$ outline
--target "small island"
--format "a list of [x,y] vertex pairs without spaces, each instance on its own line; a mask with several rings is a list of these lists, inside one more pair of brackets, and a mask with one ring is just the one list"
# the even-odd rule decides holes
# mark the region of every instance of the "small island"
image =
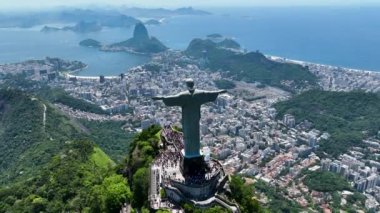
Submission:
[[63,30],[60,28],[48,26],[44,26],[40,31],[46,33],[55,32]]
[[100,48],[102,46],[101,42],[98,41],[93,39],[84,39],[86,40],[82,40],[79,44],[80,46],[91,47],[96,48]]

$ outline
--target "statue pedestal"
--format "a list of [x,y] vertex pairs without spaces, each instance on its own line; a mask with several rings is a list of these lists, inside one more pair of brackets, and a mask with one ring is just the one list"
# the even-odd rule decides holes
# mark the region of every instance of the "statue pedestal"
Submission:
[[186,158],[185,156],[182,160],[181,165],[181,171],[184,177],[189,176],[191,176],[205,174],[207,171],[208,166],[207,165],[204,159],[204,156],[198,156],[200,157]]

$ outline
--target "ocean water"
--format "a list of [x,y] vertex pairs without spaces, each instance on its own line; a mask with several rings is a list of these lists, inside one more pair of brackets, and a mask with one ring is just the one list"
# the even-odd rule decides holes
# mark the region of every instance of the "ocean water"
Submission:
[[[206,16],[184,16],[167,18],[161,26],[147,26],[150,34],[158,38],[170,48],[184,50],[193,38],[202,37],[212,33],[218,33],[235,39],[246,49],[252,51],[258,50],[266,54],[307,61],[366,70],[380,71],[380,7],[356,7],[315,7],[249,8],[230,8],[208,9],[214,15]],[[125,71],[131,67],[147,62],[149,58],[145,56],[135,55],[127,53],[115,53],[101,52],[94,49],[85,48],[78,45],[79,41],[88,38],[93,38],[105,43],[110,43],[124,40],[132,36],[132,29],[105,29],[100,32],[87,34],[78,34],[71,32],[65,32],[43,33],[39,32],[40,26],[30,29],[0,29],[0,63],[16,62],[34,58],[42,58],[46,56],[80,60],[88,64],[89,68],[79,74],[84,75],[115,75]]]
[[138,55],[122,52],[103,52],[96,49],[83,47],[79,46],[79,42],[84,39],[93,38],[106,43],[111,43],[121,41],[127,39],[132,32],[132,29],[105,29],[100,32],[95,33],[81,34],[70,32],[56,32],[46,33],[40,32],[41,26],[30,29],[0,29],[0,63],[10,63],[19,62],[31,59],[41,59],[47,56],[52,57],[58,57],[69,60],[78,60],[88,64],[87,68],[77,74],[87,76],[110,75],[117,75],[126,71],[131,67],[146,63],[150,58],[146,56]]
[[249,8],[243,9],[239,8],[212,10],[214,16],[202,17],[180,17],[168,20],[168,24],[158,27],[152,27],[151,32],[175,48],[185,48],[191,39],[195,37],[201,37],[211,33],[219,33],[236,39],[246,49],[252,51],[258,50],[266,54],[313,62],[353,68],[380,71],[380,7],[319,7],[315,8],[309,7],[285,7],[281,8]]

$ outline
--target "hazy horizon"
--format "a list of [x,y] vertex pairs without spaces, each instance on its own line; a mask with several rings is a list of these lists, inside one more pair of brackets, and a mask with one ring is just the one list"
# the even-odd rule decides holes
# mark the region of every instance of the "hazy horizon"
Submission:
[[107,1],[101,0],[67,0],[64,2],[57,0],[32,0],[25,2],[25,0],[14,0],[10,2],[0,2],[0,11],[10,11],[41,10],[54,9],[62,7],[86,7],[84,8],[93,7],[116,7],[120,6],[129,7],[156,8],[168,8],[170,9],[182,7],[210,8],[231,7],[289,7],[312,6],[312,7],[327,6],[380,6],[380,2],[373,0],[311,0],[307,1],[301,0],[290,0],[285,2],[281,0],[268,0],[264,2],[259,0],[237,0],[233,1],[229,0],[195,0],[190,2],[185,0],[168,0],[159,2],[152,0],[142,0],[138,1],[124,0],[111,0]]

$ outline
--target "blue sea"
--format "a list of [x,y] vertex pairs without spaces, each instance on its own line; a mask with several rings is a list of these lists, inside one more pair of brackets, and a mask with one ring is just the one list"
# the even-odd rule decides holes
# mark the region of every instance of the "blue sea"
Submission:
[[[211,33],[218,33],[235,39],[246,49],[250,51],[258,50],[265,54],[312,62],[367,70],[380,71],[380,7],[356,7],[302,7],[232,8],[206,9],[214,14],[207,16],[184,16],[167,18],[161,26],[147,26],[151,35],[156,37],[170,48],[184,50],[193,38],[202,38]],[[149,57],[124,53],[117,53],[101,52],[94,49],[81,47],[77,44],[82,40],[88,38],[93,38],[105,43],[111,43],[125,40],[132,36],[133,29],[105,29],[98,33],[80,34],[69,32],[39,33],[41,26],[28,29],[0,29],[0,63],[20,62],[24,60],[42,58],[46,56],[83,61],[90,66],[79,74],[84,75],[115,75],[125,71],[129,68],[149,61]]]

